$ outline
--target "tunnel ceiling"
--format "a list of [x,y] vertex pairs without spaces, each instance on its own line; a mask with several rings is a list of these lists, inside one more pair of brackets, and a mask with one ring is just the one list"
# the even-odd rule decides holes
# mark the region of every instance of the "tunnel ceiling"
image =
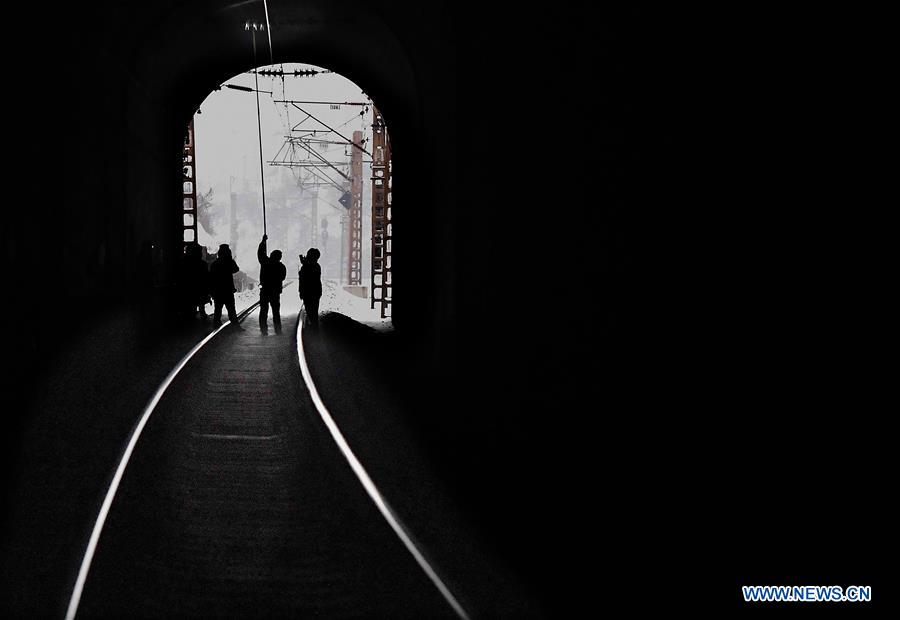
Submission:
[[[270,62],[267,42],[259,46],[254,60],[250,34],[243,29],[246,22],[266,22],[262,2],[231,3],[223,2],[182,3],[157,12],[153,27],[144,29],[132,51],[131,69],[140,89],[173,103],[187,119],[210,92],[233,75]],[[316,1],[310,2],[271,2],[268,9],[274,62],[305,62],[330,69],[354,81],[376,101],[389,119],[393,116],[413,117],[417,114],[415,81],[410,63],[400,42],[381,17],[373,12],[370,4],[352,1]]]

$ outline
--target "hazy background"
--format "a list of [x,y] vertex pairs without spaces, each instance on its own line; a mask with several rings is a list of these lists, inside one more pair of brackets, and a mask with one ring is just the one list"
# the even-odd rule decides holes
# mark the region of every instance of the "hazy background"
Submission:
[[[304,136],[291,128],[320,130],[314,138],[336,141],[344,140],[290,104],[274,103],[279,100],[343,102],[369,102],[368,98],[357,85],[336,73],[322,73],[312,76],[259,76],[259,91],[259,99],[265,181],[269,250],[282,249],[289,277],[295,276],[299,266],[297,255],[317,246],[322,253],[323,278],[338,279],[341,269],[341,216],[347,212],[339,203],[341,192],[335,187],[300,188],[300,180],[314,181],[309,170],[270,165],[268,161],[286,159],[286,135]],[[256,94],[223,87],[206,98],[194,118],[195,131],[198,203],[198,242],[214,253],[221,243],[230,243],[239,266],[251,277],[259,278],[255,252],[263,232]],[[370,145],[373,107],[316,105],[299,104],[302,108],[351,140],[354,130],[362,130]],[[370,275],[370,227],[371,177],[370,157],[363,154],[363,284],[368,286]],[[314,150],[329,161],[350,162],[350,147],[316,144]],[[312,195],[318,191],[318,235],[314,241],[311,236]],[[223,82],[254,89],[254,74],[244,73]],[[297,69],[325,70],[318,67],[291,63],[260,68],[291,72]],[[236,199],[236,236],[232,238],[231,193]],[[297,147],[293,160],[316,161],[314,157]],[[320,170],[342,185],[347,182],[335,171],[328,167]],[[349,166],[337,166],[349,176]]]

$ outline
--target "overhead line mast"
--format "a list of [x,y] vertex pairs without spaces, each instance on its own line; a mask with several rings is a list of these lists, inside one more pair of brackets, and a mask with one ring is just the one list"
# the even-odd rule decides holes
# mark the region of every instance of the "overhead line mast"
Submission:
[[375,310],[376,302],[380,304],[381,317],[387,319],[392,301],[392,238],[391,207],[391,153],[389,136],[383,118],[378,110],[373,107],[372,142],[373,158],[371,179],[372,183],[371,222],[372,226],[371,247],[371,308]]
[[[363,131],[354,131],[352,141],[335,129],[300,106],[329,105],[333,110],[345,105],[366,107],[359,115],[365,114],[372,102],[305,100],[289,99],[285,98],[273,102],[295,108],[306,115],[304,119],[291,128],[291,132],[311,134],[304,137],[285,136],[286,141],[269,165],[304,169],[316,175],[324,174],[324,168],[331,168],[350,181],[350,191],[339,201],[348,207],[346,222],[348,230],[347,257],[347,285],[362,286],[362,169],[363,163],[362,152],[372,157],[371,269],[371,309],[379,305],[381,318],[389,318],[392,301],[392,250],[391,151],[389,135],[381,113],[373,106],[371,154],[364,146]],[[349,177],[340,169],[344,164],[326,159],[312,148],[312,144],[326,145],[330,144],[351,146]],[[306,121],[312,119],[326,130],[297,129]],[[283,69],[279,71],[256,70],[257,74],[279,76],[292,75]],[[313,138],[317,133],[337,135],[346,142]],[[306,154],[305,161],[294,161],[295,147],[300,147]],[[290,145],[290,161],[277,160],[287,145]],[[293,75],[301,75],[296,70]]]
[[353,132],[353,143],[360,148],[354,148],[351,153],[350,179],[351,183],[350,199],[351,201],[348,215],[349,235],[348,274],[348,286],[362,286],[361,269],[362,247],[362,193],[363,189],[362,168],[362,151],[361,147],[363,132],[358,130]]
[[183,218],[182,226],[183,230],[182,241],[184,250],[191,243],[197,241],[197,221],[198,217],[197,200],[195,146],[193,117],[188,125],[183,148]]

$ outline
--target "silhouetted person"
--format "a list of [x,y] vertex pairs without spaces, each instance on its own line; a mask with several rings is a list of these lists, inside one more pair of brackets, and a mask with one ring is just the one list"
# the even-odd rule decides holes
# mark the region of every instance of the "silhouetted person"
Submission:
[[221,325],[221,317],[222,305],[226,307],[229,319],[233,324],[237,324],[234,295],[236,291],[233,280],[233,275],[239,271],[239,267],[233,259],[230,248],[227,244],[220,244],[216,259],[210,267],[209,274],[210,289],[214,302],[214,324]]
[[209,271],[207,263],[203,258],[203,252],[198,243],[194,242],[186,247],[182,268],[181,279],[182,293],[191,316],[199,311],[201,318],[206,319],[205,305],[210,303],[209,278]]
[[320,298],[322,294],[321,273],[321,268],[318,262],[320,255],[319,249],[309,248],[306,257],[300,255],[301,267],[298,274],[299,280],[298,284],[300,297],[302,298],[306,311],[307,325],[318,326],[318,309]]
[[266,255],[266,249],[267,235],[264,234],[258,247],[257,256],[260,266],[260,324],[264,329],[267,323],[268,308],[271,304],[273,323],[277,330],[281,324],[280,311],[280,297],[283,286],[283,282],[286,277],[286,266],[281,262],[282,254],[281,250],[273,250],[269,256]]

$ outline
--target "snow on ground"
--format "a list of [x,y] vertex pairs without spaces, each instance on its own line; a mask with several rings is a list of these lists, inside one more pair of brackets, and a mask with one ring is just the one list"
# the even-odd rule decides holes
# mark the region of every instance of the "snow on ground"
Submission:
[[[251,290],[247,290],[235,293],[235,308],[237,313],[240,313],[244,310],[249,307],[259,299],[259,289],[255,287]],[[208,306],[208,312],[212,306]],[[223,308],[223,315],[225,314],[225,310]]]
[[393,325],[390,318],[381,319],[380,305],[376,305],[375,309],[371,309],[371,299],[358,297],[346,291],[333,280],[323,280],[323,295],[320,302],[320,312],[337,312],[380,331],[393,331]]
[[[337,312],[366,325],[380,331],[393,331],[393,325],[390,318],[381,319],[379,305],[374,309],[370,308],[371,300],[358,297],[346,291],[333,280],[323,280],[323,295],[321,299],[319,309],[320,313],[331,312]],[[282,305],[282,315],[295,311],[299,308],[296,278],[289,278],[285,283],[281,299]],[[238,313],[247,308],[259,299],[259,290],[255,286],[254,289],[235,293],[235,306]],[[207,306],[207,311],[212,312],[212,306]]]

